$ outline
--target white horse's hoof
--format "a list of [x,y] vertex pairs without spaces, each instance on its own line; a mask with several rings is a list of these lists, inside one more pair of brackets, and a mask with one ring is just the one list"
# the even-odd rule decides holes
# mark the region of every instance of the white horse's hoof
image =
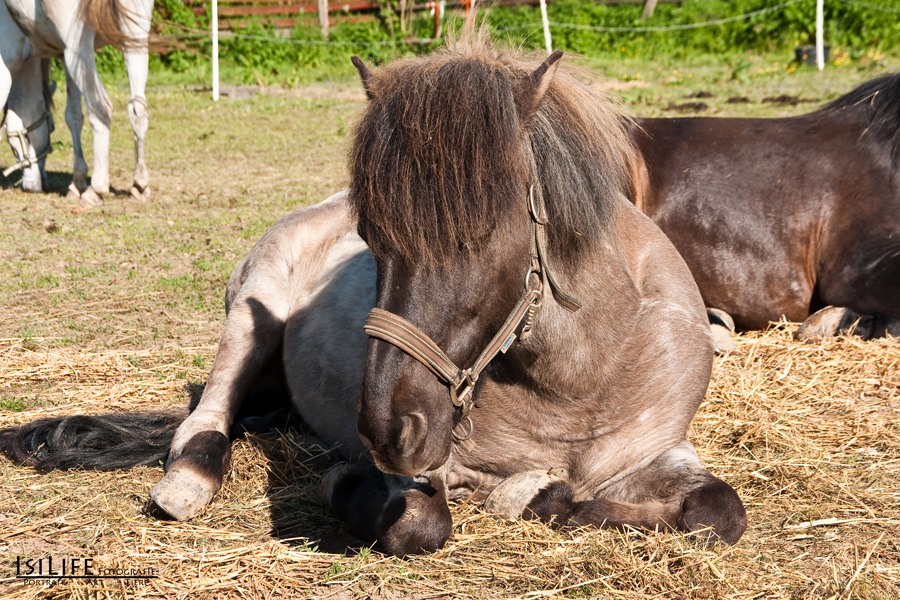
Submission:
[[68,192],[66,198],[66,202],[72,204],[79,204],[81,197],[81,193],[74,183],[71,183],[68,188]]
[[131,188],[131,194],[133,198],[140,201],[149,200],[151,194],[150,190],[149,185],[144,186],[140,186],[136,181]]
[[[79,214],[93,209],[103,205],[103,200],[101,196],[91,188],[89,187],[81,194],[77,205],[70,211],[74,214]],[[71,186],[69,193],[71,196],[72,190]]]
[[490,494],[484,503],[484,510],[489,513],[513,519],[521,517],[526,507],[541,490],[560,478],[550,471],[542,470],[534,470],[514,475],[502,481]]
[[330,507],[334,489],[337,484],[354,466],[346,462],[340,462],[329,469],[324,473],[320,481],[318,489],[318,494],[322,503]]

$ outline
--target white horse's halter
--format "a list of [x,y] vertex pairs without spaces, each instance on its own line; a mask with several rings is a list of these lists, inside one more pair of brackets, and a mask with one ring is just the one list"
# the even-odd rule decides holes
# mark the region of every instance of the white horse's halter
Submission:
[[[25,169],[35,164],[52,152],[52,144],[49,140],[46,148],[36,154],[33,158],[28,156],[26,149],[28,145],[26,136],[35,131],[47,121],[51,135],[55,129],[52,116],[49,110],[45,110],[41,117],[34,123],[22,130],[12,131],[7,130],[7,139],[16,156],[17,162],[3,171],[3,176],[7,177],[14,172],[20,169]],[[22,156],[20,157],[12,145],[11,140],[13,137],[17,138],[21,144]]]

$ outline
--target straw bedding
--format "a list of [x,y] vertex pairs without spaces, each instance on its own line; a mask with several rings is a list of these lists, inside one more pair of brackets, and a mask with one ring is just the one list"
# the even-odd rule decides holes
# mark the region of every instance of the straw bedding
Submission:
[[[304,444],[298,433],[253,437],[236,442],[231,473],[211,506],[187,524],[162,520],[147,499],[149,488],[163,475],[160,468],[104,473],[80,472],[41,474],[0,461],[0,598],[300,598],[543,598],[547,597],[660,598],[900,598],[900,345],[894,340],[861,341],[851,337],[804,345],[791,339],[796,324],[780,323],[765,331],[738,336],[736,354],[717,359],[710,391],[694,422],[690,438],[711,471],[735,486],[748,508],[749,529],[738,545],[708,550],[677,534],[583,530],[555,532],[537,523],[498,520],[465,503],[453,506],[455,531],[443,551],[402,561],[359,546],[317,500],[315,458],[322,450]],[[163,348],[95,354],[69,349],[27,349],[21,340],[0,340],[0,398],[30,397],[23,412],[0,411],[0,427],[52,415],[182,407],[204,379],[207,370],[191,366],[190,354],[212,358],[214,348]],[[102,568],[153,568],[159,577],[145,581],[71,580],[46,587],[26,586],[14,579],[16,556],[43,557],[90,557]]]

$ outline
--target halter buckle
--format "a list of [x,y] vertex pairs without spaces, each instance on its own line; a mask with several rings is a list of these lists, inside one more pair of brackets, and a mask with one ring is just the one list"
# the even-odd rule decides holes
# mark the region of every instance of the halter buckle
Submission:
[[463,415],[464,417],[473,403],[472,399],[475,386],[477,382],[477,376],[473,377],[471,369],[467,369],[459,374],[457,381],[449,385],[451,400],[455,407],[459,407],[463,409]]

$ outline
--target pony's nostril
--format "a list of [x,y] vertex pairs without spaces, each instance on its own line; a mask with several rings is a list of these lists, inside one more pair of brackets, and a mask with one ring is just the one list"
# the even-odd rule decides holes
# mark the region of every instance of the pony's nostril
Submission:
[[400,420],[402,424],[400,433],[398,439],[398,446],[403,456],[407,457],[417,452],[426,436],[427,432],[427,418],[421,413],[417,412],[413,412],[402,416]]

